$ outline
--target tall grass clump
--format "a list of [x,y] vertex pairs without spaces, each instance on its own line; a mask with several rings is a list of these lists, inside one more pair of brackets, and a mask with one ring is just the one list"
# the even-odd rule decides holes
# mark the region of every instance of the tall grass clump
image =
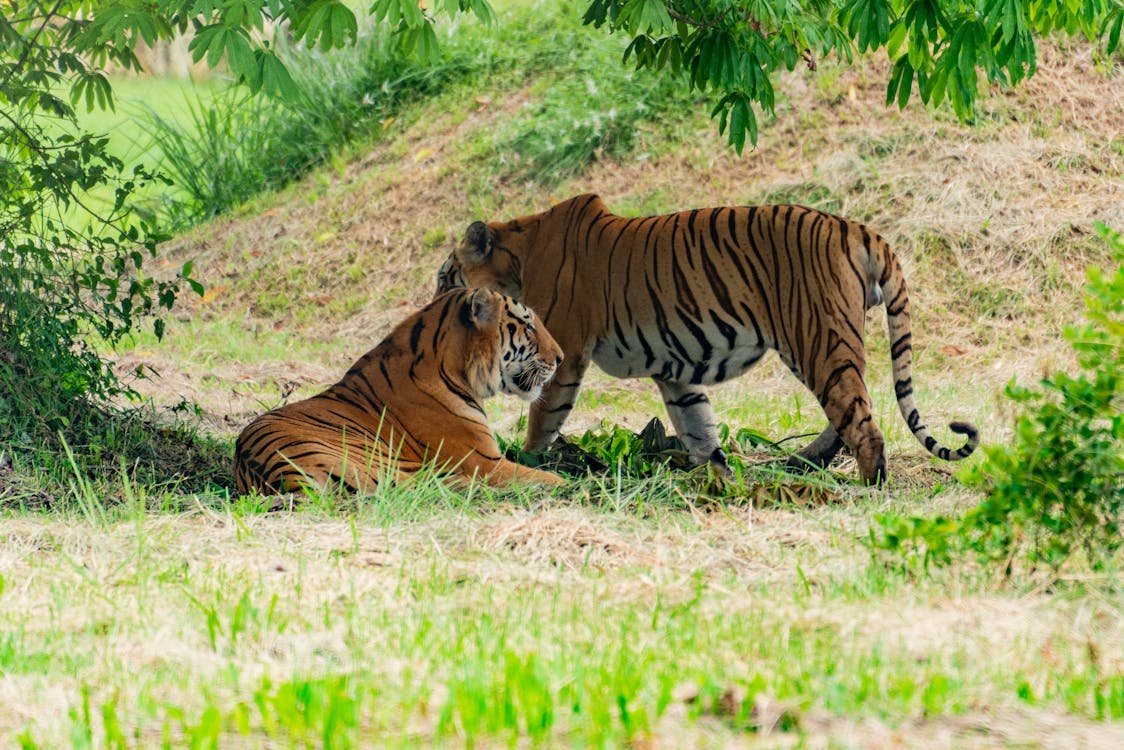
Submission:
[[1124,240],[1119,233],[1097,225],[1117,264],[1114,273],[1090,267],[1085,300],[1087,324],[1068,328],[1063,334],[1074,350],[1080,370],[1075,376],[1059,371],[1042,380],[1036,388],[1009,383],[1006,394],[1024,410],[1016,421],[1013,445],[985,447],[985,461],[966,473],[969,481],[985,488],[986,500],[957,518],[883,517],[873,539],[875,547],[917,562],[943,564],[966,552],[986,561],[1003,563],[1008,574],[1018,558],[1033,566],[1044,565],[1056,571],[1080,553],[1093,570],[1119,566],[1119,552],[1124,545],[1124,288]]
[[641,125],[656,121],[666,128],[693,111],[692,95],[670,77],[634,70],[621,64],[622,49],[618,39],[589,33],[589,28],[561,21],[552,32],[551,43],[566,51],[552,72],[542,77],[535,87],[536,97],[498,133],[493,144],[497,169],[526,180],[549,185],[581,172],[597,158],[621,156],[636,148]]
[[162,169],[182,192],[161,207],[176,225],[183,226],[223,213],[260,193],[284,187],[354,141],[374,138],[405,103],[424,99],[464,73],[465,61],[450,59],[429,67],[397,56],[390,34],[375,29],[364,34],[354,48],[328,53],[292,47],[285,53],[286,63],[300,89],[300,96],[290,102],[251,95],[236,86],[209,97],[195,96],[189,105],[190,116],[184,125],[149,110],[147,116],[153,136],[163,156]]
[[447,24],[439,29],[444,38],[435,62],[401,56],[395,35],[377,26],[362,31],[355,46],[327,53],[290,46],[281,53],[301,92],[294,101],[251,96],[236,87],[210,97],[195,97],[189,104],[190,117],[183,124],[150,110],[145,117],[163,158],[162,168],[181,192],[158,207],[180,227],[223,213],[259,193],[282,188],[353,144],[375,142],[408,110],[458,86],[466,88],[466,100],[476,90],[517,87],[529,81],[537,95],[534,103],[520,111],[485,146],[501,170],[546,183],[577,173],[599,155],[620,156],[635,145],[638,125],[685,109],[689,96],[659,77],[631,71],[622,66],[623,40],[589,33],[575,7],[559,0],[546,0],[507,7],[494,26]]

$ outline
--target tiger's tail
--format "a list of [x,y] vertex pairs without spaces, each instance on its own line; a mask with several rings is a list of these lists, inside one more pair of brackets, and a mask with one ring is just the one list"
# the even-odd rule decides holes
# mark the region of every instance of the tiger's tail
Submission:
[[927,427],[922,421],[914,399],[911,370],[912,366],[911,323],[908,294],[904,275],[898,259],[886,242],[879,237],[871,248],[872,266],[881,261],[881,268],[872,268],[873,274],[882,288],[887,314],[895,393],[901,413],[912,433],[928,452],[942,460],[957,461],[966,458],[975,451],[979,443],[978,428],[967,422],[953,422],[948,426],[952,432],[966,436],[966,444],[954,450],[940,444],[930,433]]

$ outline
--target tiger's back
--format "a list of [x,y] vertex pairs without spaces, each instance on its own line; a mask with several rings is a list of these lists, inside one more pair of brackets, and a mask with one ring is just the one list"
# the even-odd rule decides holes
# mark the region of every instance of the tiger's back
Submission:
[[[823,321],[835,317],[850,319],[862,314],[865,303],[878,298],[878,287],[869,288],[857,274],[836,274],[829,280],[834,294],[823,295],[821,279],[804,271],[816,267],[829,269],[868,264],[861,244],[852,245],[846,235],[859,236],[864,230],[836,217],[797,205],[703,209],[636,220],[618,219],[604,223],[603,238],[612,238],[606,273],[601,283],[605,320],[595,326],[606,332],[597,338],[591,357],[606,372],[619,377],[649,376],[659,380],[699,385],[719,383],[743,373],[772,348],[813,376],[827,349],[820,333]],[[861,332],[847,326],[842,332],[862,340]],[[790,233],[800,241],[784,241]]]

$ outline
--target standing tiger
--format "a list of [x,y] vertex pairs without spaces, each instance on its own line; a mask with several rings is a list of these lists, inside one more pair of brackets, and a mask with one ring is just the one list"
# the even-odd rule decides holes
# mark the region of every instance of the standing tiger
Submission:
[[970,424],[955,421],[950,428],[968,439],[957,451],[940,446],[922,422],[912,396],[910,312],[905,280],[897,258],[883,239],[860,224],[814,209],[793,205],[705,208],[652,217],[626,218],[612,214],[596,194],[573,197],[541,213],[503,222],[475,222],[438,273],[438,292],[466,284],[493,288],[524,302],[539,313],[565,353],[565,361],[530,411],[527,449],[543,450],[554,441],[572,406],[590,360],[612,376],[654,378],[674,426],[696,465],[708,461],[730,473],[718,439],[715,415],[703,387],[742,374],[771,349],[816,396],[831,422],[819,437],[788,461],[791,467],[824,467],[845,444],[856,458],[863,479],[876,484],[887,476],[883,437],[874,421],[865,379],[864,312],[886,299],[896,397],[910,430],[931,454],[950,461],[970,456],[978,444],[978,431]]
[[555,474],[519,465],[504,458],[490,429],[480,402],[500,392],[533,401],[563,358],[559,346],[529,308],[495,291],[458,289],[442,295],[397,325],[385,340],[358,360],[339,382],[314,397],[281,407],[257,418],[242,431],[235,446],[235,471],[238,489],[243,494],[255,489],[265,493],[292,491],[310,485],[339,484],[353,491],[371,491],[382,479],[400,479],[417,472],[426,461],[469,479],[478,477],[496,486],[517,480],[561,485],[562,479]]

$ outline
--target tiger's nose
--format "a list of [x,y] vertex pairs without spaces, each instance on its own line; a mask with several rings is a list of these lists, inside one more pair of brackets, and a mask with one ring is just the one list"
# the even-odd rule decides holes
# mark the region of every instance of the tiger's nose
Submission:
[[563,356],[560,354],[558,354],[555,359],[555,363],[554,363],[556,368],[561,364],[563,360]]

